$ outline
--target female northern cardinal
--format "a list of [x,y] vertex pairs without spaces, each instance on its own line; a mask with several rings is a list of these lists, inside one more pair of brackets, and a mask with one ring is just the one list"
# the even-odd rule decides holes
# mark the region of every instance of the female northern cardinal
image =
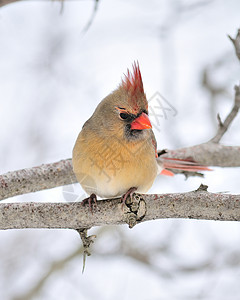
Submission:
[[118,88],[100,102],[90,119],[86,121],[78,137],[73,150],[73,168],[77,178],[82,187],[90,196],[88,200],[91,208],[91,200],[96,201],[96,195],[105,198],[112,198],[122,195],[122,201],[124,202],[129,194],[135,191],[142,193],[147,192],[153,184],[154,180],[159,173],[166,175],[173,175],[173,173],[165,169],[166,167],[191,171],[208,170],[208,168],[188,161],[180,160],[166,160],[161,166],[157,159],[156,141],[148,115],[148,102],[145,95],[140,71],[138,63],[134,62],[132,74],[128,71]]

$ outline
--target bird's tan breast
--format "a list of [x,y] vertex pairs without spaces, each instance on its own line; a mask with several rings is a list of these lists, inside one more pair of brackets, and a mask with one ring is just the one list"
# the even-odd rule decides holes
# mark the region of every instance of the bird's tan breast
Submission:
[[79,135],[73,150],[73,168],[79,182],[87,193],[95,193],[101,197],[113,197],[118,196],[126,192],[131,187],[137,187],[139,192],[146,192],[151,186],[157,174],[157,165],[155,157],[155,152],[151,141],[147,140],[136,142],[124,142],[117,136],[111,136],[111,138],[101,138],[93,133],[86,135],[83,130]]

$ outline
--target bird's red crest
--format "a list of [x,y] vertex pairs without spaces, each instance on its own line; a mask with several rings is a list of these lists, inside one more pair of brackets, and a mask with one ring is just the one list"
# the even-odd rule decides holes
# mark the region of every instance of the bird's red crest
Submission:
[[128,74],[125,74],[124,78],[122,81],[122,87],[127,91],[129,95],[129,99],[128,100],[136,111],[140,108],[139,97],[141,97],[144,101],[144,105],[146,106],[146,110],[148,108],[148,104],[145,95],[143,85],[142,78],[138,62],[134,62],[132,66],[133,66],[133,72],[131,73],[128,68],[127,73]]
[[142,80],[141,73],[140,71],[138,62],[134,62],[133,65],[133,73],[130,72],[128,68],[127,72],[127,76],[126,74],[125,77],[122,81],[122,86],[128,91],[132,93],[136,93],[134,92],[139,91],[142,93],[144,93],[143,85]]

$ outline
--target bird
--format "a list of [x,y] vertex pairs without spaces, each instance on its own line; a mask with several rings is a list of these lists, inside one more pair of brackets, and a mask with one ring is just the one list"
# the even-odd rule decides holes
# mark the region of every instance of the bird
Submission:
[[78,136],[73,149],[72,159],[74,172],[78,181],[81,185],[83,190],[90,196],[83,200],[84,203],[88,202],[91,210],[93,202],[97,203],[97,196],[101,198],[115,198],[120,196],[123,203],[135,192],[140,193],[146,193],[151,187],[158,174],[173,176],[174,174],[168,169],[178,169],[188,171],[210,170],[205,166],[202,166],[190,159],[186,160],[171,158],[159,160],[157,149],[157,143],[153,132],[148,110],[148,102],[144,90],[142,78],[138,61],[132,64],[132,72],[128,69],[117,88],[100,102],[92,115],[84,124]]

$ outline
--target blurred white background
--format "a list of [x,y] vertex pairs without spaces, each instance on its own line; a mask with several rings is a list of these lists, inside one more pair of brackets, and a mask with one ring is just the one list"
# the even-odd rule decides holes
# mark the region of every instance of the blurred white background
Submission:
[[[233,87],[240,79],[239,64],[227,34],[234,36],[240,26],[240,4],[238,0],[201,0],[121,1],[100,0],[92,25],[84,32],[93,12],[95,1],[34,1],[15,2],[0,9],[0,174],[10,171],[56,161],[70,157],[75,140],[84,122],[89,118],[97,104],[119,84],[122,76],[135,60],[139,61],[146,94],[149,99],[158,90],[178,112],[175,117],[163,118],[155,132],[159,149],[167,148],[172,149],[197,144],[208,140],[215,134],[217,126],[216,115],[218,111],[223,119],[232,108],[234,92]],[[69,230],[9,230],[0,232],[0,300],[10,300],[45,299],[49,300],[76,299],[120,300],[137,299],[141,300],[208,299],[240,299],[240,225],[236,222],[195,221],[191,220],[160,220],[141,224],[130,230],[125,226],[94,228],[89,232],[98,234],[91,257],[87,258],[85,274],[81,274],[82,266],[81,243],[77,233]],[[181,174],[171,178],[159,177],[150,191],[155,193],[178,192],[194,190],[202,183],[207,184],[210,191],[240,193],[239,180],[239,168],[214,168],[213,172],[206,173],[204,178],[190,178],[186,180]],[[42,192],[16,197],[4,201],[67,201],[62,187]],[[238,116],[221,142],[228,145],[239,145],[239,126],[240,116]],[[80,185],[73,185],[74,193],[82,193]]]

